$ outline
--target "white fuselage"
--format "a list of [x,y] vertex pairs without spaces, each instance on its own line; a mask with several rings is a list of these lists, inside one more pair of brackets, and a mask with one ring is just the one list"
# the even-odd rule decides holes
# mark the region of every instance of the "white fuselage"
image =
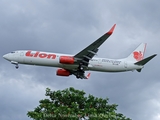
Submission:
[[[60,56],[72,56],[74,55],[63,54],[55,53],[45,52],[33,51],[21,50],[19,51],[15,51],[7,54],[3,56],[6,59],[10,61],[14,64],[14,63],[23,64],[33,65],[44,66],[55,67],[69,69],[77,69],[78,65],[79,64],[62,64],[59,62]],[[89,64],[87,68],[84,69],[87,70],[95,71],[108,72],[115,72],[132,71],[138,69],[140,69],[144,67],[142,66],[136,65],[132,62],[128,61],[124,58],[125,59],[116,59],[98,58],[92,58],[89,62]]]

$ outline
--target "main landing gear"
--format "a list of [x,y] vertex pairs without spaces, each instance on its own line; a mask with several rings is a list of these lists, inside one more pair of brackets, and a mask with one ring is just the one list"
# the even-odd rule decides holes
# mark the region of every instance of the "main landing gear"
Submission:
[[79,78],[83,79],[84,73],[84,71],[82,70],[78,70],[76,74],[76,78],[79,79]]
[[79,71],[83,71],[82,63],[79,63],[78,69]]
[[82,80],[82,76],[84,76],[84,72],[85,74],[84,69],[82,66],[82,63],[80,63],[78,67],[78,68],[76,76],[79,80],[80,77]]

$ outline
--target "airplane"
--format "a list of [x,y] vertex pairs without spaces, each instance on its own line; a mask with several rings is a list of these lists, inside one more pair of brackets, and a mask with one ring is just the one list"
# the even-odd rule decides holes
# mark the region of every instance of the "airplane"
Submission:
[[59,68],[57,70],[56,75],[61,76],[67,76],[74,75],[79,79],[87,79],[90,77],[90,73],[87,74],[89,75],[85,75],[85,71],[89,71],[110,72],[119,72],[132,71],[136,70],[140,73],[145,64],[157,55],[157,54],[152,55],[144,59],[144,55],[146,48],[146,43],[141,43],[128,57],[121,59],[116,59],[100,58],[94,57],[97,53],[99,49],[98,49],[112,34],[115,28],[116,24],[114,24],[112,28],[106,33],[87,47],[78,53],[74,55],[45,52],[29,50],[18,50],[4,55],[3,58],[9,61],[13,64],[14,64],[17,69],[19,68],[19,64],[35,65],[40,66],[44,66],[55,67]]

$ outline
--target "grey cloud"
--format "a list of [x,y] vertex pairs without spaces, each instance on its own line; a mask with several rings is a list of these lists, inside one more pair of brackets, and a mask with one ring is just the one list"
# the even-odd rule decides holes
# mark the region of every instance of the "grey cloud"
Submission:
[[[159,22],[160,15],[159,12],[159,1],[155,0],[151,1],[147,0],[148,1],[125,1],[127,0],[118,1],[114,0],[110,1],[103,0],[100,2],[88,0],[89,1],[61,1],[42,0],[22,1],[18,0],[14,1],[6,1],[0,1],[0,13],[1,17],[0,22],[0,49],[1,47],[0,56],[13,50],[22,49],[29,49],[47,51],[67,53],[75,54],[81,50],[103,34],[115,23],[117,23],[115,31],[111,37],[102,45],[99,51],[98,56],[115,58],[126,57],[139,43],[144,42],[148,43],[146,54],[148,56],[156,52],[159,54]],[[98,97],[109,97],[111,103],[119,104],[118,111],[133,119],[140,120],[144,119],[147,120],[157,120],[159,112],[160,112],[159,105],[159,70],[158,66],[159,56],[157,56],[145,66],[141,73],[134,72],[120,73],[105,73],[91,72],[91,78],[88,80],[78,80],[73,76],[65,78],[56,76],[56,68],[52,68],[20,65],[20,69],[16,70],[13,65],[3,59],[0,59],[1,63],[0,66],[0,101],[0,119],[7,120],[14,119],[25,120],[30,119],[26,117],[27,110],[33,110],[38,105],[38,101],[44,98],[45,88],[48,87],[52,88],[53,90],[62,89],[72,86],[78,89],[83,90]]]

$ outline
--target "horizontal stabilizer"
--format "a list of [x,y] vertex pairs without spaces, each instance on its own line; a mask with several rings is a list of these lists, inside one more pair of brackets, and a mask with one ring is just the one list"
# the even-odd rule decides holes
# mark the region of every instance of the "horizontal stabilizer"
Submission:
[[141,72],[142,69],[137,69],[138,72]]
[[140,65],[144,65],[157,55],[158,54],[155,54],[142,60],[135,63],[133,64]]

